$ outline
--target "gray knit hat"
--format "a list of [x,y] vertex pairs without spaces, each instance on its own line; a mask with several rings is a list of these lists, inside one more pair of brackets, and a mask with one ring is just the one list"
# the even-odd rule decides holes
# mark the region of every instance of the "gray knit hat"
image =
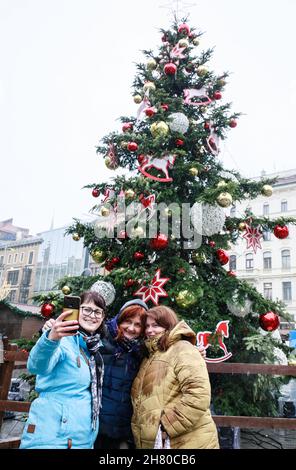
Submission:
[[143,300],[139,299],[134,299],[127,302],[121,307],[119,311],[118,316],[120,316],[123,311],[128,307],[132,305],[138,305],[142,307],[146,310],[148,310],[148,306],[147,305]]

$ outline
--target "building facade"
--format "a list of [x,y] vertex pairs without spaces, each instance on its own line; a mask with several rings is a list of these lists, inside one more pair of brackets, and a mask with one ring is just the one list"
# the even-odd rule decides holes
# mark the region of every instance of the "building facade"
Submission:
[[32,303],[33,287],[35,282],[36,264],[39,248],[42,242],[42,238],[38,237],[31,237],[13,241],[5,241],[0,242],[0,286],[4,284],[8,284],[10,289],[7,299],[12,302],[23,304]]
[[17,240],[23,238],[29,237],[29,229],[20,227],[13,225],[13,218],[2,221],[0,221],[0,240],[5,241],[13,240]]
[[43,240],[38,253],[38,258],[36,262],[36,273],[34,287],[34,294],[55,290],[57,281],[66,275],[71,276],[76,276],[81,275],[82,271],[87,267],[88,259],[86,250],[83,245],[83,240],[74,241],[71,235],[65,235],[66,226],[61,228],[53,229],[38,234]]
[[[268,299],[283,301],[286,305],[287,311],[296,319],[296,225],[289,224],[289,236],[285,239],[280,240],[271,232],[264,232],[261,241],[262,249],[258,248],[255,254],[252,248],[246,249],[246,240],[241,237],[229,252],[230,258],[229,269],[235,271],[237,276],[250,282],[261,293]],[[267,197],[262,195],[251,201],[245,201],[241,204],[237,204],[230,209],[230,216],[242,217],[246,208],[249,207],[254,215],[261,216],[268,216],[271,220],[284,216],[296,218],[296,169],[263,176],[268,177],[278,177],[277,181],[273,186],[273,196]]]

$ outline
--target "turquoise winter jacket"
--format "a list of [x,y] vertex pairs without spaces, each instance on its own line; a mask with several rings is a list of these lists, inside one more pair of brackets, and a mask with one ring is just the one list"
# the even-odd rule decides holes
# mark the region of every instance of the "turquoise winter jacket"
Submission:
[[[23,432],[20,448],[35,449],[52,448],[56,449],[69,448],[92,448],[98,432],[98,426],[94,432],[91,425],[91,397],[90,386],[91,380],[89,367],[86,361],[89,355],[84,339],[81,335],[65,337],[58,341],[48,340],[48,331],[43,333],[30,353],[28,361],[28,369],[30,373],[36,374],[36,390],[40,396],[32,402],[28,419]],[[80,352],[81,348],[85,355]]]

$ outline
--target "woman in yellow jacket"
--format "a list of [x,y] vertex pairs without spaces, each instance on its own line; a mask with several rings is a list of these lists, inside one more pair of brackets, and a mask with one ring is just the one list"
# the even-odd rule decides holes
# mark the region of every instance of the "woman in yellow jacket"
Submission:
[[153,307],[147,311],[146,336],[145,344],[149,355],[142,363],[132,387],[132,397],[133,407],[132,428],[137,448],[153,448],[159,427],[161,426],[163,441],[168,435],[171,448],[182,449],[215,449],[219,448],[216,426],[211,416],[210,409],[211,389],[206,364],[196,346],[196,335],[184,321],[179,321],[174,311],[166,306]]

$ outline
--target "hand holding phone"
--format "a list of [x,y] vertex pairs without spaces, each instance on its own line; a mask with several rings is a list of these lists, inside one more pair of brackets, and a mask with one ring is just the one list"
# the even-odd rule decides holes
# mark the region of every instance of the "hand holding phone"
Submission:
[[79,326],[79,324],[77,320],[72,320],[68,321],[67,318],[71,312],[68,310],[64,312],[55,320],[55,321],[48,335],[48,339],[52,340],[57,341],[64,337],[68,336],[72,336],[76,334],[78,330]]

